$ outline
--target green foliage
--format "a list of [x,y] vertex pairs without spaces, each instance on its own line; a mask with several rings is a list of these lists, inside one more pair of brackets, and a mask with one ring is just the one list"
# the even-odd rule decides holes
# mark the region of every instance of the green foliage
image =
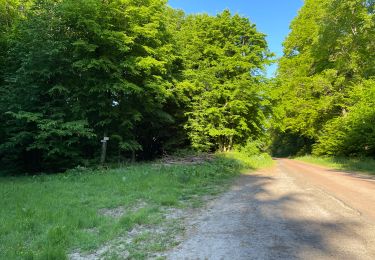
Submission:
[[49,172],[60,171],[99,158],[102,135],[110,137],[107,150],[109,160],[122,160],[126,158],[151,159],[163,153],[169,153],[178,148],[189,148],[189,135],[193,147],[203,150],[228,150],[250,138],[257,138],[264,132],[268,103],[265,93],[265,81],[260,72],[269,59],[265,37],[245,18],[225,11],[217,16],[201,15],[186,16],[181,12],[168,7],[165,0],[128,0],[124,1],[68,0],[18,0],[4,1],[0,2],[0,122],[0,160],[7,170],[14,172]]
[[260,154],[261,150],[260,151],[261,143],[261,142],[257,140],[257,141],[248,140],[246,144],[242,147],[239,148],[239,151],[249,156],[257,155]]
[[[318,141],[313,150],[316,154],[372,156],[373,150],[364,139],[373,140],[372,102],[367,99],[365,92],[370,92],[374,87],[373,82],[362,83],[374,76],[374,37],[375,29],[374,2],[361,0],[318,0],[308,0],[303,7],[291,25],[291,32],[284,44],[284,56],[281,60],[278,75],[278,80],[275,87],[274,102],[275,121],[273,127],[280,138],[287,137],[288,133],[296,136],[300,139],[312,140],[311,145]],[[363,84],[368,86],[364,92]],[[311,150],[311,146],[306,149],[303,150]]]
[[277,131],[272,134],[272,143],[269,148],[272,155],[276,157],[287,157],[296,155],[300,156],[308,154],[311,154],[312,148],[311,146],[314,144],[314,140],[298,135],[300,134],[293,133],[289,131],[281,132]]
[[[0,145],[0,151],[5,154],[5,159],[12,159],[8,156],[18,156],[22,158],[22,154],[17,155],[18,150],[24,149],[28,156],[34,154],[41,157],[46,167],[56,168],[63,170],[73,166],[71,163],[80,158],[77,148],[83,140],[89,139],[95,136],[91,130],[87,126],[87,122],[82,121],[64,122],[61,120],[55,120],[42,118],[43,115],[39,114],[24,112],[14,113],[8,112],[9,118],[6,124],[13,125],[18,125],[11,130],[14,132],[7,132],[12,138]],[[38,166],[31,162],[26,158],[24,158],[24,163],[32,163],[24,167],[31,169]],[[25,131],[26,128],[30,131]]]
[[[128,156],[128,152],[143,151],[150,154],[160,151],[164,140],[175,133],[167,130],[175,121],[165,106],[175,98],[169,90],[172,86],[174,64],[176,57],[172,43],[173,37],[167,29],[164,16],[167,9],[165,1],[154,0],[136,1],[127,1],[126,5],[121,1],[77,1],[69,0],[57,1],[38,1],[23,11],[22,18],[11,24],[14,15],[9,13],[9,28],[5,34],[8,48],[7,55],[0,57],[0,63],[4,61],[8,66],[0,74],[1,93],[0,120],[2,126],[0,130],[1,141],[0,158],[10,169],[33,172],[38,171],[58,171],[80,163],[83,158],[88,159],[96,157],[100,148],[100,139],[103,135],[116,136],[110,143],[109,156]],[[0,6],[9,10],[8,0]],[[20,8],[20,4],[15,0],[14,9]]]
[[258,138],[264,131],[264,126],[267,113],[266,108],[268,104],[267,99],[264,94],[265,90],[264,78],[260,72],[269,61],[270,57],[264,35],[258,32],[255,27],[249,20],[238,15],[231,15],[230,11],[225,11],[215,17],[207,15],[195,15],[186,17],[183,21],[178,32],[178,41],[184,62],[184,79],[177,87],[187,105],[186,115],[188,120],[185,126],[190,138],[193,147],[199,150],[217,150],[225,151],[230,150],[237,144],[243,143],[249,138]]
[[319,155],[360,156],[375,156],[375,80],[369,80],[353,89],[351,100],[353,100],[353,106],[349,107],[346,115],[341,117],[336,118],[326,124],[321,136],[318,139],[318,141],[314,148],[314,154]]

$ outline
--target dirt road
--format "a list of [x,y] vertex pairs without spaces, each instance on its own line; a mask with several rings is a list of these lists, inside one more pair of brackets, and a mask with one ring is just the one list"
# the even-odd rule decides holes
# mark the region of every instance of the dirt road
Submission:
[[315,259],[351,259],[375,259],[375,180],[354,176],[320,167],[290,160],[283,159],[277,161],[277,165],[273,168],[240,177],[230,191],[219,198],[211,202],[206,211],[195,219],[188,222],[190,227],[185,242],[169,253],[167,259]]

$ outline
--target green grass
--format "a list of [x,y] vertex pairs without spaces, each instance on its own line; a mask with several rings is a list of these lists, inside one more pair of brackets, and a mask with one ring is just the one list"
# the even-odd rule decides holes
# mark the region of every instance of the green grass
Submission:
[[339,170],[358,172],[375,175],[375,160],[370,158],[357,158],[323,157],[305,156],[303,157],[294,158],[297,160],[320,165]]
[[[177,222],[167,222],[162,213],[163,208],[168,207],[178,208],[200,205],[201,197],[208,194],[218,194],[229,184],[229,180],[243,171],[271,165],[272,161],[269,156],[261,156],[249,158],[237,153],[217,155],[214,160],[197,165],[183,165],[143,164],[132,165],[116,169],[100,170],[75,169],[63,174],[31,177],[15,177],[0,178],[0,259],[66,259],[69,253],[75,250],[89,252],[117,238],[136,227],[142,226],[157,227],[167,223],[169,228],[164,235],[156,235],[151,232],[141,234],[135,239],[130,248],[126,248],[132,258],[139,259],[144,259],[151,253],[164,250],[174,244],[170,239],[174,232],[181,232],[181,228]],[[124,214],[118,218],[100,213],[104,209],[114,209],[123,207]],[[115,255],[108,255],[109,259],[122,258]]]
[[231,158],[230,159],[239,161],[243,166],[243,168],[248,169],[246,168],[255,169],[266,168],[270,167],[274,165],[274,161],[272,159],[269,154],[263,153],[258,155],[248,156],[245,154],[240,152],[234,151],[223,155],[227,158]]

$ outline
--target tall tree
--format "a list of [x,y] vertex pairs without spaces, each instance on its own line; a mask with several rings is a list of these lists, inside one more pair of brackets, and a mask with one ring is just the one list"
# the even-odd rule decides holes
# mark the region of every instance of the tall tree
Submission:
[[10,40],[11,46],[9,50],[4,90],[5,104],[5,112],[6,140],[0,147],[4,160],[12,164],[16,161],[23,162],[17,164],[23,171],[37,171],[55,169],[63,169],[71,166],[80,159],[79,152],[81,139],[94,136],[92,132],[87,126],[87,121],[79,114],[75,114],[74,110],[79,106],[77,100],[72,97],[72,74],[70,54],[71,49],[67,37],[67,31],[64,27],[58,13],[56,1],[36,1],[32,8],[26,14],[26,18],[19,22],[17,26],[17,31]]
[[280,62],[280,67],[278,72],[277,103],[275,107],[276,117],[275,127],[280,132],[287,132],[311,140],[310,144],[320,139],[323,133],[327,133],[330,131],[322,131],[331,121],[341,117],[346,117],[356,100],[352,92],[358,90],[357,85],[374,76],[374,27],[374,2],[363,0],[327,0],[311,1],[307,0],[291,26],[291,32],[284,44],[284,56]]
[[6,128],[5,139],[0,148],[4,160],[13,163],[18,160],[26,163],[23,170],[57,170],[66,168],[78,163],[83,158],[90,158],[99,150],[101,137],[106,134],[111,137],[110,149],[117,155],[127,151],[131,154],[143,148],[141,141],[145,140],[138,128],[147,120],[148,133],[147,140],[157,140],[157,130],[174,120],[164,109],[164,104],[170,95],[170,71],[174,63],[173,47],[170,43],[171,36],[164,21],[165,1],[155,0],[104,1],[88,0],[64,0],[60,1],[48,0],[36,1],[25,18],[17,27],[18,33],[11,39],[12,43],[6,80]]
[[188,103],[187,121],[186,128],[190,137],[193,147],[203,150],[215,149],[224,150],[231,150],[235,144],[245,143],[248,138],[258,138],[264,130],[266,100],[264,94],[264,79],[262,70],[269,61],[270,56],[264,34],[258,32],[255,26],[246,18],[237,15],[233,15],[227,10],[214,17],[207,15],[196,15],[188,16],[182,24],[178,36],[184,62],[184,80],[179,84],[179,88]]

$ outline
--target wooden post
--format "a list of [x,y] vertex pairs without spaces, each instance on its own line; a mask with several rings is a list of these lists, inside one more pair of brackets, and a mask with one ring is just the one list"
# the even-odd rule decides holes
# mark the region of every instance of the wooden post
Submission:
[[132,150],[132,160],[131,158],[132,161],[130,162],[135,163],[136,155],[134,150]]
[[109,141],[109,137],[105,136],[107,135],[105,133],[104,136],[103,140],[101,140],[102,146],[102,150],[100,163],[103,165],[105,162],[106,158],[107,146],[107,142]]

